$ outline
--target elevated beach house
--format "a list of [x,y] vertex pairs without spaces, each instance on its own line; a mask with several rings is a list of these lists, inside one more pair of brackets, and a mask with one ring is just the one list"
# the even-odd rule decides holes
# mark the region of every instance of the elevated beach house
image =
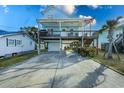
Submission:
[[23,32],[13,32],[15,33],[4,32],[4,34],[1,30],[0,35],[0,57],[4,57],[2,56],[6,57],[21,53],[22,53],[36,49],[35,48],[35,42],[28,36]]
[[[95,47],[99,46],[98,45],[98,38],[96,34],[96,31],[91,30],[91,24],[93,21],[93,19],[92,18],[88,18],[84,17],[80,18],[72,15],[69,15],[63,11],[58,8],[54,6],[49,6],[48,8],[43,11],[42,12],[43,17],[41,19],[37,19],[38,26],[39,30],[39,35],[40,41],[44,42],[47,46],[48,47],[48,51],[63,51],[65,47],[69,46],[70,43],[74,41],[80,41],[82,43],[82,47],[86,42],[91,40],[90,44],[94,45],[94,39],[96,43]],[[90,29],[85,29],[88,28]]]

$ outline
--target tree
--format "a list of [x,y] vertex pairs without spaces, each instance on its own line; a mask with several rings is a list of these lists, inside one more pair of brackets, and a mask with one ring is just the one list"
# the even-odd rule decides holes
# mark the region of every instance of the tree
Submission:
[[30,26],[28,27],[23,27],[19,28],[21,29],[21,31],[25,32],[28,36],[34,40],[36,44],[38,52],[39,55],[40,53],[40,43],[38,41],[38,35],[37,31],[38,33],[38,28],[34,27],[35,26],[31,27]]
[[23,31],[26,33],[37,43],[37,34],[38,28],[34,27],[35,26],[31,27],[30,26],[28,27],[22,27],[20,28],[22,32]]
[[[113,32],[119,22],[120,19],[124,17],[120,16],[115,19],[109,20],[106,21],[106,22],[99,31],[99,33],[102,33],[104,31],[108,31],[108,38],[107,36],[109,43],[109,47],[107,53],[107,57],[108,59],[112,59],[112,45],[113,45],[117,53],[117,50],[113,41]],[[119,57],[119,56],[118,55],[118,57]]]

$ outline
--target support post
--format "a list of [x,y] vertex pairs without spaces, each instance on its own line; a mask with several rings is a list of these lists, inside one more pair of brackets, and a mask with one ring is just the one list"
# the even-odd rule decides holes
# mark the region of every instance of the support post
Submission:
[[96,53],[98,56],[98,42],[99,44],[98,39],[100,37],[97,37],[96,42]]
[[61,21],[59,21],[59,25],[60,35],[60,51],[62,51],[62,43],[61,32],[62,31],[61,28]]
[[40,33],[39,35],[40,28],[40,24],[38,22],[38,29],[37,34],[38,38],[37,36],[38,40],[37,48],[38,54],[39,56],[40,54]]
[[[82,23],[82,39],[81,37],[82,48],[84,46],[83,43],[83,39],[85,28],[85,24],[83,28],[83,21]],[[84,27],[84,32],[83,30]]]
[[84,45],[84,37],[82,35],[82,41],[81,39],[82,43],[82,48]]

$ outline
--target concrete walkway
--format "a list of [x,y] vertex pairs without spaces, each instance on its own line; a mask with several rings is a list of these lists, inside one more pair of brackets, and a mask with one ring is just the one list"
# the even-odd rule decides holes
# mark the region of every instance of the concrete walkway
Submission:
[[80,88],[102,87],[102,88],[107,87],[124,87],[124,76],[121,75],[91,60],[81,57],[77,54],[74,53],[66,55],[64,53],[54,52],[48,52],[41,55],[30,59],[22,63],[5,69],[0,71],[0,87],[5,87],[9,88],[14,87],[19,87],[23,88],[30,87],[55,88],[59,87],[60,88],[66,87],[65,88],[69,87]]

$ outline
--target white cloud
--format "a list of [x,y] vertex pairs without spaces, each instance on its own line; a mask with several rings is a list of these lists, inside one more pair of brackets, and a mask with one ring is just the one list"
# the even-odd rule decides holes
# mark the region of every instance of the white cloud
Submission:
[[3,7],[7,7],[7,5],[3,5]]
[[[52,5],[57,8],[70,15],[74,13],[76,9],[77,8],[73,5]],[[40,12],[45,12],[43,11],[49,7],[50,6],[44,5],[42,7],[41,5]]]
[[88,5],[88,7],[90,7],[94,9],[96,9],[100,7],[99,5]]
[[1,6],[3,7],[3,13],[5,13],[5,14],[9,12],[8,6],[6,5]]
[[102,5],[104,6],[98,5],[89,5],[87,6],[93,9],[99,9],[97,8],[104,9],[112,9],[112,6],[110,5]]
[[[94,17],[89,16],[79,15],[79,18],[92,19]],[[96,23],[96,19],[93,19],[93,22],[90,24],[95,25]]]
[[7,7],[6,9],[5,7],[4,12],[4,13],[8,13],[9,12]]
[[40,6],[40,12],[43,12],[47,7],[47,5],[44,5]]
[[68,14],[70,14],[70,15],[74,13],[76,8],[75,7],[74,5],[57,5],[56,7],[60,9]]
[[107,6],[107,9],[112,9],[112,6]]
[[91,19],[93,17],[89,16],[79,15],[79,18]]
[[96,19],[94,19],[92,25],[95,25],[96,23]]

